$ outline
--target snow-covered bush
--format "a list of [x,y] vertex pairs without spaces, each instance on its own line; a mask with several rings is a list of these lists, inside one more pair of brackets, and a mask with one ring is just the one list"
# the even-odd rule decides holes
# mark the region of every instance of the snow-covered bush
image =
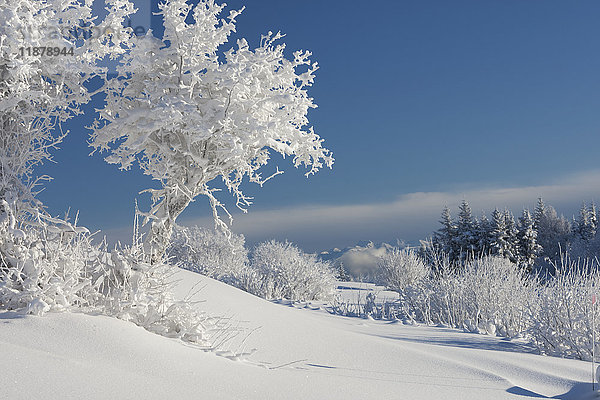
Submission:
[[537,306],[537,282],[525,275],[516,265],[501,257],[483,257],[464,264],[462,268],[449,269],[405,289],[404,299],[409,316],[427,323],[438,323],[471,331],[514,337],[526,333],[534,317]]
[[410,249],[400,249],[396,247],[383,254],[378,263],[378,268],[380,275],[381,283],[390,289],[402,293],[404,289],[414,284],[428,276],[430,272],[429,268],[416,253],[416,252]]
[[133,322],[147,330],[166,336],[177,338],[210,348],[224,335],[229,335],[233,332],[224,328],[220,322],[198,312],[188,302],[175,300],[171,288],[174,268],[165,264],[147,264],[139,239],[133,246],[108,252],[104,244],[94,244],[88,230],[65,221],[44,217],[34,221],[19,221],[15,219],[13,210],[4,203],[5,207],[0,214],[0,309],[20,311],[26,313],[40,315],[46,312],[77,311],[100,313]]
[[107,271],[103,284],[99,288],[104,298],[99,305],[101,312],[125,320],[130,321],[150,331],[164,336],[176,338],[208,348],[214,347],[218,338],[235,333],[216,318],[212,318],[198,311],[186,300],[179,301],[174,298],[173,290],[175,267],[164,263],[149,263],[140,240],[132,246],[105,254],[104,264]]
[[221,231],[195,227],[188,227],[176,226],[173,233],[167,253],[170,260],[182,268],[237,286],[241,277],[248,265],[248,252],[245,246],[245,239],[243,235],[232,234],[229,238]]
[[[594,297],[600,295],[600,276],[597,263],[574,261],[564,254],[560,264],[556,266],[555,276],[545,282],[540,292],[540,307],[535,321],[532,326],[531,333],[532,338],[541,352],[545,354],[587,360],[591,360],[592,338],[592,317],[594,312],[597,325],[600,321],[599,303],[592,304]],[[596,338],[600,331],[596,325]]]
[[282,243],[273,240],[259,244],[254,250],[251,259],[251,266],[245,274],[242,284],[244,289],[254,294],[267,299],[275,299],[284,298],[289,300],[300,301],[323,299],[327,299],[333,294],[335,286],[335,272],[329,263],[321,261],[315,255],[302,252],[299,248],[288,242]]
[[600,268],[597,261],[574,261],[564,254],[560,264],[551,268],[556,273],[540,279],[530,274],[506,258],[489,256],[454,264],[441,254],[431,253],[427,261],[434,273],[413,280],[411,273],[394,266],[409,265],[421,271],[421,264],[405,252],[392,251],[379,263],[387,278],[387,286],[400,293],[399,300],[381,304],[374,307],[365,301],[345,302],[335,299],[330,306],[333,313],[351,316],[371,315],[376,318],[404,318],[429,324],[441,324],[473,332],[510,337],[525,337],[532,340],[541,353],[556,356],[590,360],[592,355],[592,317],[596,320],[596,337],[600,338]]
[[88,232],[83,228],[61,224],[55,224],[42,220],[36,222],[36,226],[19,226],[10,207],[3,201],[5,207],[0,214],[0,289],[0,309],[21,309],[33,314],[39,315],[51,310],[59,311],[72,309],[72,307],[87,308],[95,307],[101,299],[101,294],[98,289],[101,280],[105,273],[98,259],[100,249],[92,245]]
[[[537,297],[535,280],[526,275],[523,270],[507,259],[499,257],[483,257],[469,263],[461,277],[466,301],[470,308],[470,320],[478,329],[482,329],[488,333],[509,337],[519,336],[527,331],[536,307]],[[464,325],[468,327],[467,320]]]

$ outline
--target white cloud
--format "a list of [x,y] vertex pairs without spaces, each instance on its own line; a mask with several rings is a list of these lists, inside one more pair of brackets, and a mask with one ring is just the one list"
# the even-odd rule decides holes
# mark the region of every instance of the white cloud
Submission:
[[[311,205],[276,209],[264,211],[250,211],[246,214],[234,214],[233,231],[245,234],[248,242],[253,243],[272,238],[280,240],[289,239],[308,251],[318,251],[334,247],[343,247],[354,244],[360,240],[391,241],[398,239],[414,242],[431,234],[437,227],[437,221],[442,208],[446,205],[455,211],[462,199],[467,199],[476,215],[484,211],[488,213],[495,207],[507,207],[517,214],[524,207],[534,207],[537,198],[542,196],[546,202],[555,206],[559,211],[569,216],[579,207],[581,201],[590,201],[600,198],[600,170],[567,177],[550,184],[538,186],[499,188],[472,188],[467,190],[442,192],[420,192],[403,195],[391,202],[345,205]],[[183,225],[193,225],[212,226],[212,220],[208,218],[180,220]]]

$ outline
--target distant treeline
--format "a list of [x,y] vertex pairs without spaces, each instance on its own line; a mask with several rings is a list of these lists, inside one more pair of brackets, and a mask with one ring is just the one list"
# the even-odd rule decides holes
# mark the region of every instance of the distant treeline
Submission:
[[460,205],[457,218],[453,219],[447,206],[443,209],[440,222],[441,227],[426,244],[436,250],[441,251],[453,261],[460,261],[466,258],[483,254],[495,255],[507,258],[529,270],[538,262],[544,261],[545,263],[560,260],[561,254],[568,253],[572,257],[596,257],[600,248],[600,235],[596,235],[598,226],[598,213],[594,204],[588,206],[584,203],[581,208],[579,214],[570,221],[562,215],[558,215],[555,209],[539,198],[534,213],[525,208],[517,221],[509,210],[495,209],[489,218],[484,214],[479,218],[473,217],[470,206],[465,199]]

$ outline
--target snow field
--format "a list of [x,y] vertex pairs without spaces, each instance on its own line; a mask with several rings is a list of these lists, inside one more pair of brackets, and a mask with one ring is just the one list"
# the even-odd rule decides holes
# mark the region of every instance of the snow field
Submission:
[[4,313],[0,318],[0,354],[7,367],[0,378],[5,398],[31,399],[128,398],[165,399],[394,399],[398,398],[419,399],[521,399],[529,397],[579,399],[591,390],[589,382],[590,366],[585,362],[534,355],[525,342],[504,340],[490,336],[470,334],[448,329],[334,316],[312,304],[286,306],[269,302],[219,282],[185,271],[175,274],[178,281],[178,296],[184,297],[195,287],[202,288],[193,298],[206,300],[196,306],[205,311],[230,317],[252,334],[240,333],[228,344],[231,351],[258,349],[237,362],[174,340],[158,336],[132,324],[112,318],[71,313],[50,313],[42,317],[23,317],[13,313]]

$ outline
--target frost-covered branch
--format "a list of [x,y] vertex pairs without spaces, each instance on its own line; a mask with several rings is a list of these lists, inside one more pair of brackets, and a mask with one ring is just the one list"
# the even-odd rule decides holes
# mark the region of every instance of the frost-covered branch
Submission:
[[187,4],[185,0],[170,0],[160,5],[165,29],[163,41],[156,38],[149,32],[145,37],[132,38],[129,51],[124,55],[118,69],[119,76],[108,83],[106,103],[93,127],[91,143],[95,150],[111,152],[106,161],[127,170],[136,162],[145,173],[161,183],[161,189],[151,191],[155,205],[150,213],[154,216],[147,243],[153,250],[154,262],[164,254],[175,219],[195,197],[203,194],[209,198],[217,226],[228,229],[216,210],[225,208],[214,196],[213,180],[220,177],[242,210],[250,205],[250,199],[244,195],[240,187],[244,179],[261,184],[265,182],[259,171],[268,163],[272,151],[291,157],[294,167],[306,166],[308,176],[333,163],[331,153],[322,146],[323,141],[308,124],[307,112],[316,106],[306,90],[312,85],[318,65],[310,60],[311,52],[297,51],[290,60],[284,54],[285,45],[278,42],[284,35],[270,33],[263,36],[259,47],[251,49],[246,40],[241,39],[227,51],[219,50],[228,43],[240,11],[232,11],[226,19],[220,17],[224,7],[211,0],[202,0],[196,5]]
[[[92,93],[87,90],[89,79],[107,72],[98,66],[98,61],[106,57],[116,57],[125,50],[120,41],[129,36],[128,28],[123,28],[123,19],[134,10],[128,0],[115,0],[107,2],[108,17],[98,23],[92,15],[90,3],[75,0],[49,1],[4,0],[0,3],[0,198],[5,200],[20,213],[33,213],[41,206],[35,199],[35,188],[49,177],[34,177],[34,170],[38,165],[52,160],[50,152],[61,142],[65,134],[60,128],[61,123],[81,112],[80,106],[91,99]],[[85,32],[89,34],[93,30],[96,34],[83,40]]]

